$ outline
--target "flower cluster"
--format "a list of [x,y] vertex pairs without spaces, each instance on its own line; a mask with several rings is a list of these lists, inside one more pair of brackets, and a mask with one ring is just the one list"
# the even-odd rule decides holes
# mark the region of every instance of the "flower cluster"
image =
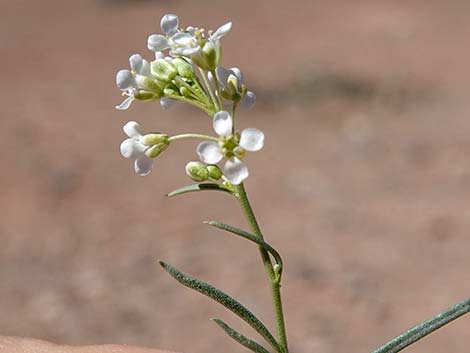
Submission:
[[[116,108],[120,110],[127,110],[134,100],[147,101],[159,101],[164,110],[170,107],[177,101],[187,103],[203,111],[212,118],[213,127],[218,136],[210,136],[199,134],[184,134],[172,136],[159,133],[144,134],[138,123],[130,121],[124,127],[124,131],[128,137],[121,145],[121,153],[124,157],[134,160],[134,167],[137,174],[142,175],[150,174],[155,158],[169,146],[171,142],[185,138],[197,138],[205,140],[197,146],[197,154],[201,162],[190,162],[186,167],[187,174],[194,180],[198,182],[210,181],[227,185],[238,185],[248,177],[248,169],[242,160],[246,151],[259,151],[264,145],[264,135],[259,129],[249,128],[239,132],[235,129],[233,117],[237,107],[250,108],[254,105],[256,98],[255,94],[246,88],[242,71],[237,68],[226,69],[220,65],[222,53],[221,39],[231,31],[232,23],[228,22],[219,27],[216,31],[206,31],[202,28],[190,26],[183,30],[179,25],[179,18],[171,13],[162,17],[160,24],[163,34],[152,34],[148,37],[147,46],[154,54],[154,60],[148,61],[139,54],[131,55],[129,59],[130,69],[120,70],[116,76],[116,84],[126,98]],[[222,171],[216,164],[225,161]]]

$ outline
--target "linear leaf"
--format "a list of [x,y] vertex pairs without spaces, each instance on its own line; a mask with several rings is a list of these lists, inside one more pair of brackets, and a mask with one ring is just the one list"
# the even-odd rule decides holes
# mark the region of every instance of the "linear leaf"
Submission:
[[231,193],[230,190],[227,189],[215,183],[202,183],[198,184],[195,184],[184,186],[173,191],[167,194],[169,197],[183,194],[192,192],[196,192],[200,191],[209,190],[221,191]]
[[283,268],[283,264],[282,259],[279,253],[271,246],[263,240],[260,239],[256,236],[243,230],[237,228],[218,221],[209,221],[208,224],[215,227],[235,234],[256,243],[262,247],[271,254],[274,258],[276,262],[280,267],[279,273],[281,273]]
[[246,322],[256,331],[279,353],[283,353],[283,352],[278,343],[263,323],[250,311],[240,303],[220,290],[204,282],[184,274],[175,268],[163,261],[159,261],[160,265],[175,279],[182,284],[203,294],[216,301],[227,308]]
[[236,331],[221,320],[216,318],[212,319],[212,320],[218,324],[226,333],[236,341],[247,348],[257,353],[269,353],[269,351],[265,348],[256,342],[248,338]]

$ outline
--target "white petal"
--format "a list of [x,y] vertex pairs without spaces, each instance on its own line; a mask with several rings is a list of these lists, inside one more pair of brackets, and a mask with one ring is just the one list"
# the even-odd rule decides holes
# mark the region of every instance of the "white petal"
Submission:
[[264,145],[264,134],[261,130],[254,128],[247,128],[242,131],[241,134],[239,145],[248,151],[257,151],[261,149]]
[[128,90],[137,86],[134,78],[132,74],[129,70],[120,70],[116,75],[116,83],[119,88],[124,91]]
[[155,52],[155,60],[161,59],[165,58],[165,56],[163,52],[159,51]]
[[227,85],[227,80],[230,73],[230,71],[220,66],[219,65],[216,69],[216,73],[219,84],[222,86],[222,89],[225,89]]
[[210,37],[212,41],[213,40],[216,41],[218,40],[227,34],[230,30],[232,26],[232,22],[228,22],[218,28],[214,34]]
[[148,37],[147,45],[148,49],[155,52],[160,51],[161,51],[170,47],[168,39],[162,35],[154,34]]
[[218,143],[211,141],[204,141],[199,144],[197,148],[197,153],[201,161],[208,164],[213,164],[217,163],[223,158],[223,154],[220,151],[220,149]]
[[189,33],[187,33],[179,32],[172,36],[171,39],[173,42],[180,46],[187,47],[193,47],[197,45],[197,40],[194,36]]
[[116,109],[121,110],[127,110],[130,106],[134,100],[135,98],[131,96],[128,96],[123,102],[115,107]]
[[123,141],[120,146],[120,151],[123,157],[131,159],[135,159],[143,155],[146,147],[137,140],[130,138]]
[[248,169],[244,163],[240,159],[236,158],[232,158],[227,161],[224,167],[224,175],[232,184],[237,185],[244,181],[249,175]]
[[163,109],[166,110],[170,109],[176,102],[175,100],[167,98],[166,99],[165,97],[160,99],[160,104]]
[[140,125],[137,122],[133,121],[129,121],[123,126],[123,130],[125,134],[131,138],[138,139],[144,134],[142,130]]
[[133,54],[129,59],[130,66],[133,71],[138,74],[146,76],[150,75],[150,65],[148,61],[142,58],[143,57],[139,54]]
[[255,93],[251,91],[247,91],[241,101],[241,107],[245,109],[249,109],[253,107],[256,101],[256,97]]
[[162,17],[160,25],[163,32],[167,35],[172,35],[178,31],[179,20],[177,16],[173,14],[167,14]]
[[216,133],[220,136],[226,136],[232,132],[233,122],[232,123],[232,118],[230,115],[227,111],[219,111],[214,115],[213,120],[213,127]]
[[147,156],[143,155],[141,156],[135,160],[134,165],[135,172],[141,176],[145,176],[147,175],[151,172],[154,162],[154,160],[147,157]]
[[236,76],[238,80],[238,88],[240,88],[243,83],[243,74],[241,70],[237,68],[232,68],[228,71],[230,71],[230,73]]
[[190,48],[189,47],[177,48],[171,49],[173,50],[169,53],[172,55],[183,56],[191,56],[196,54],[200,51],[200,47],[198,46]]

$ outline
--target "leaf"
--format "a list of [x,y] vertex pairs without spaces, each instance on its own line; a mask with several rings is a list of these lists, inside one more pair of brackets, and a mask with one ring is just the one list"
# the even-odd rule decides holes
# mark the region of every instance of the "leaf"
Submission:
[[279,274],[281,274],[283,268],[283,264],[282,259],[279,253],[271,246],[263,240],[252,234],[245,231],[226,224],[218,221],[210,221],[206,223],[215,227],[232,233],[254,242],[262,247],[271,254],[274,258],[276,262],[280,267]]
[[216,318],[212,319],[212,320],[218,324],[226,333],[236,341],[247,348],[257,353],[269,353],[269,351],[265,348],[256,342],[250,339],[239,333],[225,323],[221,320]]
[[187,193],[200,191],[209,190],[221,191],[231,193],[231,191],[215,183],[202,183],[198,184],[194,184],[185,186],[177,189],[167,194],[168,197],[170,197]]
[[263,323],[250,311],[240,303],[220,290],[204,282],[186,275],[170,265],[162,261],[159,261],[160,265],[174,278],[179,282],[185,286],[195,290],[209,297],[227,308],[246,322],[257,332],[279,353],[284,353],[278,343]]

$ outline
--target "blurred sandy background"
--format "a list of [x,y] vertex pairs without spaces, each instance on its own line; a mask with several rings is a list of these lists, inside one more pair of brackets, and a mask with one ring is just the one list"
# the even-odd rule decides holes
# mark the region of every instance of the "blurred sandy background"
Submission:
[[[273,1],[30,0],[0,1],[1,116],[0,231],[0,334],[30,336],[69,344],[114,342],[153,346],[190,353],[243,351],[207,319],[217,315],[255,338],[236,318],[206,298],[180,286],[156,265],[158,257],[233,294],[267,322],[273,320],[266,280],[255,248],[250,244],[207,227],[200,222],[212,218],[245,227],[240,210],[232,199],[216,193],[195,194],[167,200],[163,194],[189,182],[183,171],[187,160],[196,158],[194,141],[175,144],[158,161],[154,173],[144,179],[133,174],[131,163],[120,156],[118,147],[124,136],[120,128],[128,120],[139,120],[147,129],[169,132],[211,132],[205,115],[183,106],[163,113],[158,104],[135,103],[127,113],[113,109],[122,100],[114,83],[116,70],[127,67],[127,57],[136,51],[151,57],[146,48],[146,35],[159,31],[160,16],[170,11],[179,15],[183,25],[194,24],[214,29],[231,18],[234,30],[223,40],[225,65],[243,68],[249,86],[259,95],[256,109],[239,117],[240,127],[261,127],[268,138],[264,151],[247,156],[252,176],[246,185],[267,239],[285,255],[284,294],[291,353],[367,352],[410,326],[470,295],[470,159],[470,50],[470,1],[395,1]],[[414,347],[409,352],[468,352],[470,320],[465,317]]]

